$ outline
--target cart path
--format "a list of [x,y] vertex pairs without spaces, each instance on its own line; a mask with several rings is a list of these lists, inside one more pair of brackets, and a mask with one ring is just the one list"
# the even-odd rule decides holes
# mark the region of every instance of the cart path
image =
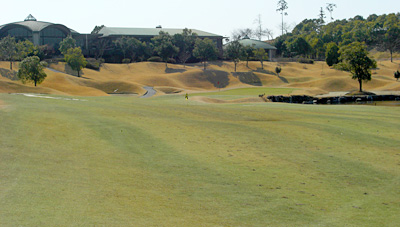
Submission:
[[140,97],[143,98],[147,98],[151,97],[156,94],[156,89],[155,91],[153,87],[142,87],[148,91],[142,96]]

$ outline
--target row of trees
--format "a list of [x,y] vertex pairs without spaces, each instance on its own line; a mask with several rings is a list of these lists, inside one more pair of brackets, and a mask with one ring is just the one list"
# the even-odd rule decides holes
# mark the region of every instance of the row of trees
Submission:
[[192,32],[190,29],[184,29],[181,34],[176,34],[172,36],[168,32],[160,31],[158,36],[152,38],[150,42],[141,41],[132,37],[125,37],[119,38],[113,42],[115,49],[121,53],[123,57],[122,63],[125,63],[143,61],[151,58],[152,60],[156,56],[160,57],[162,61],[166,63],[166,67],[168,67],[168,62],[178,62],[184,64],[186,64],[190,58],[196,58],[204,63],[204,68],[206,68],[206,61],[215,59],[218,57],[219,53],[215,43],[211,40],[207,38],[203,39],[198,38],[197,34]]
[[286,57],[293,57],[300,56],[318,59],[324,59],[331,46],[335,45],[339,48],[354,42],[363,42],[367,45],[368,49],[376,48],[381,51],[389,51],[392,59],[393,52],[400,50],[400,13],[378,16],[374,14],[365,19],[361,16],[357,16],[348,20],[339,20],[326,24],[324,20],[324,13],[321,11],[319,18],[313,19],[305,19],[295,27],[291,33],[284,34],[276,39],[274,44],[278,49],[276,54]]
[[224,55],[225,53],[225,58],[233,61],[235,69],[234,69],[236,73],[237,68],[237,64],[241,61],[246,61],[246,65],[248,68],[248,61],[254,59],[255,59],[259,60],[261,64],[261,68],[264,69],[263,61],[268,60],[268,53],[266,53],[265,49],[260,48],[258,49],[253,48],[255,47],[249,46],[244,46],[237,40],[235,40],[228,44],[225,50]]

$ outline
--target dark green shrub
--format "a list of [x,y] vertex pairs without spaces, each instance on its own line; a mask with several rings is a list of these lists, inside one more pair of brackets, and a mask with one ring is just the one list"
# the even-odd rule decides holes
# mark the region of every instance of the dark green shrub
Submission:
[[398,69],[397,72],[394,73],[394,76],[398,81],[400,77],[400,72]]
[[151,57],[146,61],[153,62],[162,62],[162,61],[161,57],[157,56],[153,56]]
[[123,59],[122,62],[123,64],[127,64],[131,63],[131,59],[127,58]]
[[86,59],[87,63],[85,67],[89,69],[96,70],[100,70],[101,65],[100,61],[93,58],[90,58]]
[[314,60],[310,59],[301,58],[297,61],[300,63],[305,64],[314,64]]
[[167,62],[173,64],[177,63],[175,62],[177,61],[173,58],[169,58]]

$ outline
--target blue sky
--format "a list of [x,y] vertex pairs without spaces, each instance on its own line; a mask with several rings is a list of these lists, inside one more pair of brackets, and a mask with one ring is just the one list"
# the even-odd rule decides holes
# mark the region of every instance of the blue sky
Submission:
[[[260,13],[263,23],[266,28],[272,29],[275,37],[280,34],[279,25],[281,21],[281,15],[276,11],[278,0],[250,0],[246,1],[230,0],[204,0],[200,1],[182,0],[139,0],[99,0],[95,1],[89,0],[70,0],[66,1],[52,0],[17,0],[4,3],[0,18],[0,25],[24,20],[30,13],[39,20],[63,24],[81,33],[90,33],[96,25],[104,25],[112,27],[154,27],[161,24],[164,28],[194,28],[225,36],[230,36],[232,31],[240,28],[255,27],[254,21]],[[320,8],[325,7],[327,3],[333,3],[337,5],[333,13],[335,19],[347,19],[359,15],[366,17],[374,12],[376,15],[400,12],[400,1],[396,0],[306,0],[302,1],[286,0],[288,4],[288,15],[283,19],[289,24],[294,25],[305,19],[317,18]],[[328,17],[329,18],[328,12],[325,10]]]

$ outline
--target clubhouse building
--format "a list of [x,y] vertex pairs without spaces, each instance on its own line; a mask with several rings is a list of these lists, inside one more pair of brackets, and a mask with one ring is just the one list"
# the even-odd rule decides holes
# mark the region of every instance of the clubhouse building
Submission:
[[[129,28],[107,27],[102,27],[96,34],[81,34],[74,30],[69,28],[65,25],[39,21],[30,14],[24,21],[11,23],[0,26],[0,39],[7,36],[15,37],[18,40],[28,40],[37,46],[47,46],[49,50],[57,51],[60,43],[63,39],[70,35],[76,40],[78,46],[80,46],[85,56],[94,56],[100,42],[98,41],[106,41],[110,42],[122,37],[133,37],[143,41],[149,41],[154,37],[158,35],[160,31],[168,32],[171,35],[182,33],[184,29],[165,29],[160,26],[153,28]],[[202,39],[207,38],[213,40],[216,46],[222,54],[222,44],[223,36],[218,35],[198,30],[192,29],[192,32],[197,33],[198,37]]]

